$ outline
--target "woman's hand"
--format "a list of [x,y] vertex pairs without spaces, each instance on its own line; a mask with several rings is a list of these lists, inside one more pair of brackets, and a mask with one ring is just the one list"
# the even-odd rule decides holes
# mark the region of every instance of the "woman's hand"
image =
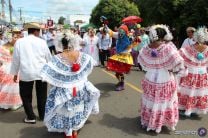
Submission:
[[18,83],[18,76],[16,75],[14,75],[13,81],[16,83]]

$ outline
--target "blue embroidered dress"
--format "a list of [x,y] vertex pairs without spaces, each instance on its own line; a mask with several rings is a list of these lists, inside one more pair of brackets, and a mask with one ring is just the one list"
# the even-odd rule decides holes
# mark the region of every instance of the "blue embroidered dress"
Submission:
[[[67,136],[71,136],[73,130],[77,131],[82,127],[88,118],[90,114],[97,114],[99,111],[98,100],[100,95],[100,91],[95,87],[94,87],[92,83],[88,81],[87,77],[92,71],[95,61],[89,56],[81,52],[79,57],[78,62],[81,66],[79,71],[75,72],[71,72],[71,65],[67,64],[61,56],[62,55],[57,55],[52,58],[51,62],[44,66],[42,70],[41,75],[44,81],[46,81],[52,85],[47,100],[46,105],[44,122],[47,127],[49,132],[64,132]],[[73,95],[73,89],[76,88],[76,96]]]

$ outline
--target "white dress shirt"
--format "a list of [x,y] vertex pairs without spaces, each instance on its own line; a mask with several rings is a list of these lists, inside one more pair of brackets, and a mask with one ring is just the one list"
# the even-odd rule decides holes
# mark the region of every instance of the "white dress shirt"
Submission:
[[48,47],[54,46],[54,42],[55,36],[50,32],[49,32],[45,35],[47,35],[47,43]]
[[191,38],[186,38],[183,43],[181,47],[185,48],[184,47],[195,45],[193,44],[197,43]]
[[99,49],[105,50],[109,50],[107,49],[111,48],[112,42],[112,38],[108,35],[110,34],[105,34],[107,35],[102,36],[104,35],[99,35]]
[[24,81],[28,81],[41,80],[40,73],[41,70],[44,65],[51,59],[51,55],[47,45],[45,41],[40,38],[33,35],[29,35],[29,36],[22,38],[19,39],[15,44],[14,48],[13,59],[11,67],[11,74],[16,75],[19,73],[20,80]]

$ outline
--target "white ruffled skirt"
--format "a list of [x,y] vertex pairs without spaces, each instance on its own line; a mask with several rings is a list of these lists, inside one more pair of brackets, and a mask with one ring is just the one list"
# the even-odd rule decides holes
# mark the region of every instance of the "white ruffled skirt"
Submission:
[[84,85],[77,88],[77,94],[74,98],[71,90],[66,88],[54,87],[51,89],[49,95],[47,99],[46,105],[44,122],[47,127],[49,132],[64,132],[67,136],[71,136],[73,131],[76,131],[83,127],[83,126],[87,120],[90,114],[98,114],[99,112],[99,108],[98,101],[100,94],[99,90],[98,89],[94,87],[92,83],[88,81]]

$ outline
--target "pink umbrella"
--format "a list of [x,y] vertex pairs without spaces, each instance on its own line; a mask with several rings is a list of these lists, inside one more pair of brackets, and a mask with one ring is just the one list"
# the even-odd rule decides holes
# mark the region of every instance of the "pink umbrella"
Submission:
[[142,22],[142,18],[141,18],[137,16],[129,16],[125,18],[121,21],[124,23],[138,23]]

